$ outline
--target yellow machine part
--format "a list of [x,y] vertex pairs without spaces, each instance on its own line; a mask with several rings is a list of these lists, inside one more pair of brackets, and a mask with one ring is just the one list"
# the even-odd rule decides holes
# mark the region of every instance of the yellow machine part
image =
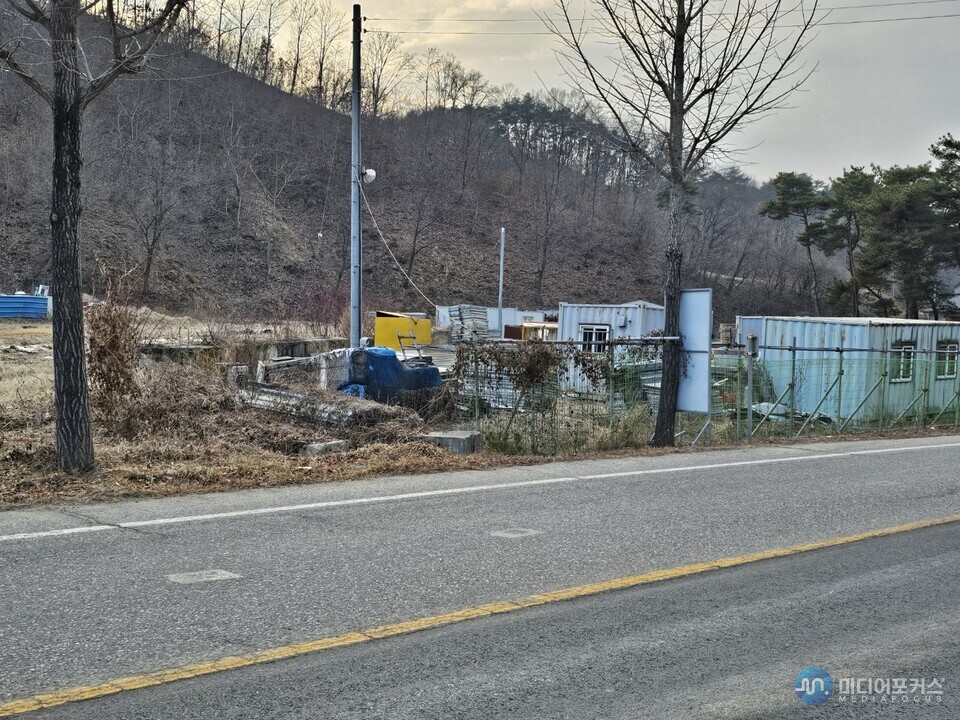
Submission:
[[400,350],[400,340],[402,339],[404,347],[409,348],[416,344],[429,344],[431,339],[432,324],[430,319],[424,318],[415,318],[404,314],[381,311],[377,311],[375,318],[374,339],[375,345]]

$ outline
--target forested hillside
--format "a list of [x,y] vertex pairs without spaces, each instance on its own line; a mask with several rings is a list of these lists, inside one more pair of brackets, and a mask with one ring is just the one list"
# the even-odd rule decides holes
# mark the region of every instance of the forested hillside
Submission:
[[[279,53],[263,23],[245,39],[230,31],[193,19],[156,67],[114,87],[87,111],[85,130],[85,201],[82,227],[84,276],[90,288],[100,265],[132,275],[145,303],[174,312],[335,319],[345,303],[349,280],[349,117],[344,112],[343,31],[333,20],[320,35],[291,36],[289,50]],[[368,307],[429,311],[429,303],[407,283],[400,266],[436,304],[496,301],[499,227],[507,227],[506,304],[549,307],[561,301],[613,302],[659,298],[664,226],[661,179],[617,148],[582,100],[566,92],[532,93],[494,87],[451,57],[404,57],[389,38],[370,41],[365,79],[364,164],[377,170],[377,182],[364,186],[377,224],[364,217],[365,296]],[[757,210],[776,196],[773,187],[760,188],[738,169],[703,170],[690,193],[685,267],[686,285],[715,287],[717,320],[740,314],[813,312],[812,280],[818,276],[823,289],[844,276],[843,254],[797,242],[798,224],[760,215]],[[49,275],[50,120],[48,108],[10,72],[0,74],[0,291],[11,292]],[[295,27],[297,14],[283,16]]]

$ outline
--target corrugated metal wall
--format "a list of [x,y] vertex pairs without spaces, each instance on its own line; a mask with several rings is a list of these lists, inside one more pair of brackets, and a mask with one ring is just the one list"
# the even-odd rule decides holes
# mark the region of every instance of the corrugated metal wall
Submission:
[[[868,420],[880,416],[894,418],[915,403],[936,411],[950,403],[960,384],[960,377],[937,377],[938,343],[960,340],[960,323],[891,320],[859,321],[839,318],[738,317],[738,334],[741,344],[749,332],[756,332],[760,338],[759,380],[773,386],[766,389],[775,396],[763,399],[772,401],[789,386],[791,375],[791,346],[807,349],[796,352],[796,407],[798,412],[812,412],[836,379],[841,368],[841,354],[836,350],[842,347],[842,377],[818,412],[826,415],[847,418],[876,385],[874,393],[855,417]],[[887,351],[901,343],[911,343],[915,348],[910,378],[902,380],[893,377],[900,361]]]
[[580,326],[585,325],[606,325],[610,327],[610,339],[624,339],[644,337],[655,331],[662,331],[664,324],[664,307],[640,301],[622,305],[576,304],[561,303],[559,314],[558,339],[562,341],[581,341]]
[[42,319],[49,317],[49,298],[24,295],[0,295],[0,318],[31,318]]
[[[581,342],[581,325],[600,325],[609,327],[609,340],[618,340],[645,337],[656,331],[662,331],[664,324],[664,307],[640,301],[621,305],[577,304],[560,303],[558,323],[558,340]],[[593,384],[571,365],[564,383],[564,389],[571,389],[581,392],[590,392]]]

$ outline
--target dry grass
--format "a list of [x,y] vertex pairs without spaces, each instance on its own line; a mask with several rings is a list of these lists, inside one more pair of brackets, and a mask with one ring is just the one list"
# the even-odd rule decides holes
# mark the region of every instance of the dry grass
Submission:
[[218,319],[202,320],[187,316],[169,316],[144,307],[137,311],[143,314],[145,321],[144,326],[150,339],[158,342],[179,343],[207,343],[217,345],[232,344],[239,338],[251,338],[255,340],[285,340],[335,336],[340,328],[330,325],[298,321],[254,322]]
[[[354,479],[379,475],[487,467],[524,461],[483,455],[459,457],[418,441],[424,425],[412,411],[387,407],[333,393],[309,392],[309,399],[339,405],[354,412],[349,425],[332,431],[303,420],[239,405],[234,391],[213,367],[144,362],[136,369],[136,386],[124,393],[108,396],[94,385],[92,392],[97,464],[95,471],[81,476],[66,476],[56,470],[52,392],[51,331],[50,322],[0,321],[0,509],[42,503],[79,502]],[[307,328],[214,324],[147,313],[143,326],[151,337],[229,342],[254,335],[278,337],[306,332]],[[347,438],[357,450],[310,458],[298,454],[306,443]],[[44,351],[34,354],[15,351],[10,347],[44,345]]]
[[[311,398],[354,411],[348,424],[334,430],[322,429],[308,421],[239,405],[234,390],[214,371],[198,366],[143,362],[136,372],[136,391],[104,403],[94,387],[93,406],[97,467],[83,476],[67,476],[57,471],[53,445],[54,429],[52,400],[37,395],[0,404],[0,509],[44,503],[86,502],[344,480],[386,475],[483,468],[537,461],[532,458],[505,458],[489,455],[457,456],[417,440],[424,426],[413,411],[332,394],[313,393]],[[305,443],[347,438],[356,449],[318,457],[299,455]]]
[[[9,320],[0,320],[0,405],[8,405],[25,402],[39,397],[52,396],[53,386],[53,362],[48,358],[52,357],[52,327],[48,321]],[[37,353],[28,353],[15,350],[19,346],[42,346]]]
[[83,503],[130,498],[158,497],[196,493],[358,479],[385,475],[430,473],[445,470],[478,469],[521,463],[523,459],[487,455],[455,456],[432,445],[417,443],[398,445],[374,444],[353,451],[310,458],[287,456],[276,452],[228,443],[201,444],[135,443],[104,444],[100,442],[97,471],[81,476],[65,476],[56,472],[52,448],[33,443],[21,457],[3,459],[5,470],[8,463],[14,464],[15,473],[0,473],[0,509],[48,503]]

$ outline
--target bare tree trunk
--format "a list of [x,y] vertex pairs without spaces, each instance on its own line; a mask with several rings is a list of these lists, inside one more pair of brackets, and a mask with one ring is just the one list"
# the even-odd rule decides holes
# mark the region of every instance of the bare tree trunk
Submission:
[[219,63],[222,59],[224,28],[224,17],[226,0],[219,0],[219,5],[217,25],[217,46],[215,59]]
[[850,274],[851,282],[851,294],[853,317],[861,317],[859,294],[860,290],[856,276],[855,259],[853,251],[848,244],[847,252],[848,266],[848,270]]
[[812,254],[812,243],[806,242],[806,249],[812,277],[812,296],[815,315],[818,317],[822,316],[820,304],[820,297],[819,280]]
[[[664,337],[679,337],[679,315],[682,261],[683,255],[680,240],[682,229],[681,217],[683,198],[683,184],[675,184],[670,191],[670,243],[666,252],[665,275],[664,279],[665,305]],[[651,444],[656,447],[673,446],[674,436],[677,402],[677,394],[680,378],[680,356],[682,348],[680,341],[664,341],[662,356],[663,360],[660,396],[654,434]]]
[[272,266],[272,252],[273,248],[272,233],[269,229],[267,232],[267,242],[266,265],[266,272],[265,277],[267,285],[269,285],[271,280]]
[[905,301],[905,319],[919,319],[919,302],[913,297],[908,297]]
[[[682,223],[684,179],[685,59],[685,40],[688,24],[684,0],[676,0],[677,14],[673,41],[672,66],[674,76],[673,93],[670,99],[670,117],[668,147],[670,164],[669,231],[669,242],[666,254],[664,285],[665,305],[664,336],[679,337],[679,314],[682,259]],[[680,373],[680,342],[667,340],[663,347],[663,362],[660,397],[652,445],[658,447],[673,446]]]
[[76,1],[53,2],[50,30],[54,63],[52,105],[54,124],[54,152],[51,213],[52,266],[54,295],[53,316],[54,377],[56,404],[56,443],[59,469],[68,472],[83,471],[92,468],[94,461],[84,349],[84,336],[80,270],[79,227],[81,212],[81,189],[82,157],[81,152],[82,106],[81,70],[78,63],[76,17],[79,13]]
[[419,223],[418,224],[413,235],[411,247],[408,258],[406,272],[407,277],[412,276],[414,264],[418,250],[417,246],[420,232]]
[[148,250],[145,261],[144,274],[143,272],[142,294],[145,298],[150,294],[150,279],[154,255],[153,250]]
[[538,265],[536,272],[535,297],[535,303],[536,307],[541,307],[543,304],[543,287],[546,268],[545,264],[541,261]]

